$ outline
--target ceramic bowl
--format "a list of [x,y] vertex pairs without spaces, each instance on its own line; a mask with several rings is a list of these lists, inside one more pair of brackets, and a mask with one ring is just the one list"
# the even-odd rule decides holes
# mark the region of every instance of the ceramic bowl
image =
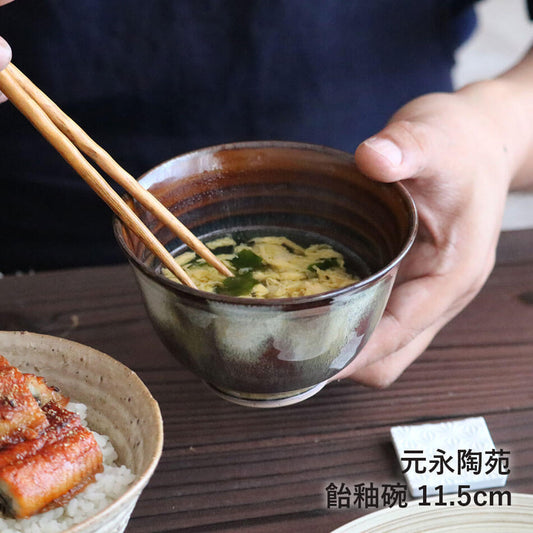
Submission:
[[[158,334],[175,357],[226,399],[239,403],[259,407],[280,406],[302,400],[315,393],[332,377],[350,363],[367,341],[383,313],[399,265],[415,238],[417,219],[414,203],[405,188],[398,184],[382,184],[364,177],[357,169],[350,154],[319,146],[282,142],[252,142],[211,147],[176,157],[152,169],[139,180],[198,236],[206,240],[234,233],[244,238],[260,235],[285,235],[302,244],[327,241],[344,254],[349,264],[363,279],[359,282],[341,289],[306,297],[264,300],[212,294],[189,288],[162,276],[158,262],[134,234],[125,228],[118,219],[114,221],[115,236],[133,268],[150,318]],[[183,245],[145,209],[129,200],[141,218],[161,242],[172,252]]]
[[90,518],[66,530],[65,533],[119,533],[124,531],[139,496],[154,472],[162,451],[163,437],[162,420],[158,405],[146,387],[136,374],[114,359],[89,347],[60,338],[25,332],[0,332],[0,353],[23,372],[33,373],[45,377],[48,384],[56,386],[73,401],[84,403],[87,407],[87,420],[89,427],[102,434],[108,435],[118,455],[117,463],[126,465],[137,477],[123,495],[107,507]]

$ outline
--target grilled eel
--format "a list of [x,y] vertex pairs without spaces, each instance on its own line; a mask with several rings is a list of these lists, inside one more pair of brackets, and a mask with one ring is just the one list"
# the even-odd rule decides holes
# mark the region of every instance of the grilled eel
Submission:
[[41,432],[49,425],[45,414],[31,393],[27,384],[27,378],[16,368],[11,366],[4,357],[0,356],[0,446],[38,437]]
[[[28,374],[21,374],[0,355],[0,398],[9,398],[0,409],[0,507],[5,514],[17,518],[23,518],[64,504],[94,480],[97,473],[102,471],[102,453],[92,433],[82,425],[79,415],[67,410],[64,406],[68,400],[55,389],[48,387],[42,378]],[[30,392],[34,392],[39,401]]]

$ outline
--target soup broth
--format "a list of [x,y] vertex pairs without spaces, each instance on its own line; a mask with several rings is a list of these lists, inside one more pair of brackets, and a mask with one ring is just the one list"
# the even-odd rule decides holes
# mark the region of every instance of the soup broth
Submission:
[[[190,251],[176,254],[176,261],[188,274],[194,282],[198,289],[209,292],[234,296],[258,298],[288,298],[313,295],[344,287],[357,282],[361,279],[346,268],[344,256],[327,243],[320,243],[301,245],[284,236],[265,235],[253,237],[243,242],[231,236],[224,236],[205,243],[221,261],[234,273],[234,277],[225,277],[194,252]],[[162,267],[162,273],[171,280],[178,281],[168,269]]]

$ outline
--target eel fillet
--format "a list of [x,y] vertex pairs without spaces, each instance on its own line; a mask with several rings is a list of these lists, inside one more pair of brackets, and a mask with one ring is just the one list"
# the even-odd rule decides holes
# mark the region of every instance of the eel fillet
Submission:
[[11,366],[4,357],[0,356],[0,446],[15,443],[27,439],[35,438],[49,425],[45,414],[31,393],[27,385],[25,376],[17,369]]
[[0,506],[5,514],[17,518],[23,518],[64,504],[94,480],[97,473],[103,470],[102,453],[91,431],[83,426],[79,416],[64,407],[68,400],[55,389],[47,386],[43,379],[33,375],[21,373],[0,356]]
[[30,392],[40,406],[42,407],[50,402],[53,402],[64,407],[68,404],[69,398],[63,395],[58,389],[47,385],[44,378],[31,374],[24,374],[26,383]]

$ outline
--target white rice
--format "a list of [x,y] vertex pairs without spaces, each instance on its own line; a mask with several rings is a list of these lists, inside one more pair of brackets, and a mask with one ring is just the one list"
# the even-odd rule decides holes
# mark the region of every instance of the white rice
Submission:
[[[135,475],[125,466],[118,466],[114,463],[117,459],[117,455],[108,437],[97,433],[93,431],[97,442],[102,450],[104,467],[103,472],[96,475],[96,481],[88,486],[85,490],[72,499],[63,507],[52,509],[45,513],[38,514],[26,519],[0,518],[0,533],[14,533],[18,532],[31,533],[59,533],[80,522],[94,515],[118,498],[135,479]],[[84,404],[70,402],[67,407],[71,411],[78,412],[85,426],[86,408]]]

